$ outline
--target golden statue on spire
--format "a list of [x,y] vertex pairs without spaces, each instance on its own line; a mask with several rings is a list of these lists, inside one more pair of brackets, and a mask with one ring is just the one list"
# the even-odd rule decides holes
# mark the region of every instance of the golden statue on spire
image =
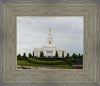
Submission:
[[49,32],[51,32],[51,28],[49,28]]

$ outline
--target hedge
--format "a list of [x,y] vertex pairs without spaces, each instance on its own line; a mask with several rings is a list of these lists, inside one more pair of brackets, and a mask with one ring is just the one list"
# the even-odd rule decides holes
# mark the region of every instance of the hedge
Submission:
[[28,61],[32,63],[39,64],[44,64],[51,65],[64,64],[65,62],[60,60],[56,61],[44,61],[31,58],[28,58]]

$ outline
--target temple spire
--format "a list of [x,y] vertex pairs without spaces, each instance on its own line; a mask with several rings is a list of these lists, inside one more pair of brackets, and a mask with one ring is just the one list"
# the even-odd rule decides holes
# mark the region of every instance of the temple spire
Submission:
[[47,42],[49,45],[53,44],[53,39],[51,31],[51,28],[49,28],[49,32],[47,40]]
[[49,32],[51,32],[51,28],[49,28]]

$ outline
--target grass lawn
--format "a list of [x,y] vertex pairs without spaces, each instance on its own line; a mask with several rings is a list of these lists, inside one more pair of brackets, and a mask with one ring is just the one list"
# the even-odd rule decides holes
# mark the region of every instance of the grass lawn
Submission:
[[48,67],[55,67],[67,69],[73,69],[73,67],[67,64],[61,64],[55,65],[43,64],[36,64],[33,62],[34,63],[30,62],[29,62],[25,60],[18,60],[17,63],[17,65],[26,66],[35,66]]

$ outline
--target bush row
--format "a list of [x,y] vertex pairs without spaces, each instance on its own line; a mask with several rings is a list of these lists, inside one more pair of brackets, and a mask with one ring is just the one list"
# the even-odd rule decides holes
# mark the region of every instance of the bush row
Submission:
[[28,58],[28,61],[32,63],[39,64],[44,64],[51,65],[64,64],[64,61],[43,61],[31,58]]
[[32,63],[39,64],[52,65],[67,65],[65,64],[72,65],[73,63],[73,61],[69,59],[70,60],[61,60],[49,61],[45,61],[32,58],[28,58],[28,62]]

